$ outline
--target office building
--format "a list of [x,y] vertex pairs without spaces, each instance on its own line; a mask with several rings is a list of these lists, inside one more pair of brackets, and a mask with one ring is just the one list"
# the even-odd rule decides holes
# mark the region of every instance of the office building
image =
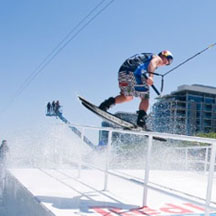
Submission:
[[192,135],[202,132],[206,133],[211,132],[216,132],[216,88],[214,87],[195,84],[193,85],[183,85],[178,87],[176,91],[172,92],[171,93],[160,98],[158,100],[153,106],[152,117],[153,115],[153,126],[154,130],[161,132],[165,132],[181,134]]

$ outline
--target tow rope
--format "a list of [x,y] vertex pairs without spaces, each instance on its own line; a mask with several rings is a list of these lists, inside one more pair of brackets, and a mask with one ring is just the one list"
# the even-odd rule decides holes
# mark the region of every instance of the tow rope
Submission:
[[[153,74],[157,76],[161,76],[161,84],[160,93],[158,90],[154,85],[151,86],[158,96],[161,96],[163,92],[164,86],[164,77],[178,68],[194,58],[211,48],[215,46],[216,44],[216,43],[214,43],[210,45],[206,48],[200,51],[194,55],[188,58],[179,64],[168,71],[166,73],[162,74],[157,73],[153,72],[151,72]],[[145,78],[147,77],[145,73]],[[149,72],[145,72],[148,73],[149,73]]]

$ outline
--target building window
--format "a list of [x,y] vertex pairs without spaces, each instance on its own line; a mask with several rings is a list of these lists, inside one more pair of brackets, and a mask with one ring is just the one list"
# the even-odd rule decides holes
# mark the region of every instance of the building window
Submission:
[[188,101],[199,102],[197,103],[203,102],[203,97],[201,96],[197,96],[189,94],[188,97]]

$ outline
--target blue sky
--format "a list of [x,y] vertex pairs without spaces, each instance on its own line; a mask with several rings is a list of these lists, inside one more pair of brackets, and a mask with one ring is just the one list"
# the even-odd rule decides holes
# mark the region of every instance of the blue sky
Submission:
[[[100,125],[100,119],[81,106],[76,97],[77,93],[97,104],[110,96],[116,96],[119,92],[117,74],[119,67],[126,58],[140,52],[150,52],[157,53],[164,49],[170,50],[174,55],[174,62],[172,66],[162,68],[157,70],[158,73],[165,73],[170,69],[216,41],[215,15],[216,1],[212,0],[169,0],[165,1],[159,0],[152,1],[140,0],[116,0],[92,22],[54,58],[52,62],[45,67],[23,92],[10,103],[20,86],[26,79],[67,34],[101,1],[97,0],[81,0],[77,1],[69,0],[39,0],[35,1],[23,0],[18,1],[12,0],[1,0],[0,5],[0,61],[0,84],[1,88],[0,95],[1,100],[0,129],[0,137],[5,138],[18,129],[24,132],[30,128],[39,127],[48,120],[44,115],[47,102],[58,99],[63,107],[64,116],[70,121],[77,124]],[[205,52],[167,76],[165,80],[164,94],[168,93],[176,89],[181,84],[201,84],[215,86],[216,50],[215,47]],[[136,99],[132,102],[116,106],[110,112],[123,111],[135,112],[140,100]],[[155,76],[155,86],[159,85],[160,79]],[[151,104],[156,96],[151,90]],[[111,1],[105,0],[104,5]]]

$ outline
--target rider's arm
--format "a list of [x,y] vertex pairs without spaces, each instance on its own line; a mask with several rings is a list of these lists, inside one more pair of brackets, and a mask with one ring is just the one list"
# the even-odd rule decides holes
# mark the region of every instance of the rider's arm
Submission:
[[149,73],[148,80],[147,78],[147,83],[148,85],[152,85],[153,84],[153,80],[154,72],[157,68],[159,66],[162,64],[162,61],[160,57],[158,56],[153,56],[153,57],[148,66],[147,72]]
[[155,74],[153,74],[157,67],[161,65],[162,61],[160,57],[158,56],[153,56],[153,57],[148,66],[149,77],[153,78],[153,75]]

